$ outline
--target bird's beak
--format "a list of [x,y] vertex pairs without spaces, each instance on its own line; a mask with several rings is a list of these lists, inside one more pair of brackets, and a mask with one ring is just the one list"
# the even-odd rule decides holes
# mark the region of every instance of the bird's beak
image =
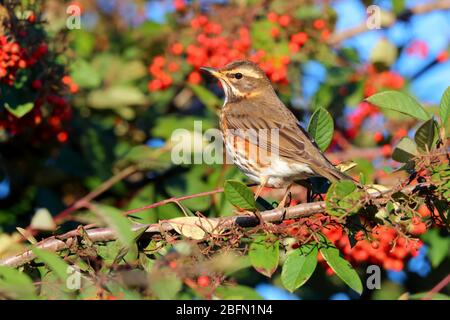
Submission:
[[201,67],[200,70],[204,71],[215,77],[219,79],[222,78],[222,74],[220,73],[218,69],[207,67]]

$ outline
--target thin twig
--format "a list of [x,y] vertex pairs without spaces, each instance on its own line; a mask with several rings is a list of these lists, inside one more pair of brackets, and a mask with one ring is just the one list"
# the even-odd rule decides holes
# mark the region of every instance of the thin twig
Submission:
[[441,280],[438,284],[429,291],[426,296],[423,297],[422,300],[431,300],[435,294],[436,294],[439,292],[450,283],[450,274],[448,274],[445,278]]

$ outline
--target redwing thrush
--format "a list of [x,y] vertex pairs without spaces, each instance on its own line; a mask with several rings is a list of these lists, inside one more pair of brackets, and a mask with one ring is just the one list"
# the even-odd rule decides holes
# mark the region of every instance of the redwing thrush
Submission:
[[220,127],[228,154],[232,157],[234,163],[253,181],[260,185],[255,195],[256,199],[264,186],[279,188],[288,187],[295,181],[310,177],[321,176],[333,181],[350,178],[336,169],[324,155],[308,134],[300,125],[293,113],[280,101],[264,71],[255,64],[249,61],[235,61],[220,69],[206,68],[201,68],[220,80],[225,92],[225,101],[220,113]]

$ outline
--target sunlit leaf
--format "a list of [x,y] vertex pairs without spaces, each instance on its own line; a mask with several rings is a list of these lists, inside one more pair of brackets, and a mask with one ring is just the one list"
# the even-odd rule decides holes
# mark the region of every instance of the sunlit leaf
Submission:
[[51,214],[50,213],[47,208],[39,208],[35,213],[32,218],[31,223],[31,227],[36,230],[51,231],[56,229],[56,225]]
[[440,106],[440,111],[439,109],[441,121],[442,127],[446,127],[449,121],[450,117],[450,85],[445,91],[441,99]]
[[366,99],[369,102],[383,109],[394,110],[411,116],[424,121],[430,119],[430,115],[425,110],[416,99],[405,93],[397,91],[383,91],[373,95]]
[[13,106],[12,106],[7,103],[4,104],[4,106],[8,111],[9,112],[17,118],[21,118],[30,112],[34,107],[34,103],[30,102],[29,103],[25,103]]
[[214,220],[197,217],[179,217],[167,221],[174,229],[178,233],[186,237],[196,240],[201,240],[209,233],[219,233],[219,230],[217,228],[218,222]]
[[317,245],[305,245],[301,247],[296,249],[289,253],[283,265],[281,276],[281,280],[283,284],[286,289],[292,292],[294,291],[306,283],[313,273],[316,267],[317,263],[318,248]]

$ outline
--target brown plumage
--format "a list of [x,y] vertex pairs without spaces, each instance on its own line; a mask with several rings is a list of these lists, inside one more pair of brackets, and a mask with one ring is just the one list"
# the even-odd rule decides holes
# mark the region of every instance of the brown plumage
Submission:
[[[333,181],[350,178],[335,168],[323,154],[309,135],[300,125],[293,113],[281,102],[264,72],[254,63],[247,61],[236,61],[220,69],[203,68],[221,81],[225,94],[225,102],[221,111],[220,120],[220,126],[226,147],[234,162],[249,178],[262,186],[275,187],[282,187],[289,186],[293,181],[315,176],[321,176]],[[269,134],[275,132],[274,137]]]

